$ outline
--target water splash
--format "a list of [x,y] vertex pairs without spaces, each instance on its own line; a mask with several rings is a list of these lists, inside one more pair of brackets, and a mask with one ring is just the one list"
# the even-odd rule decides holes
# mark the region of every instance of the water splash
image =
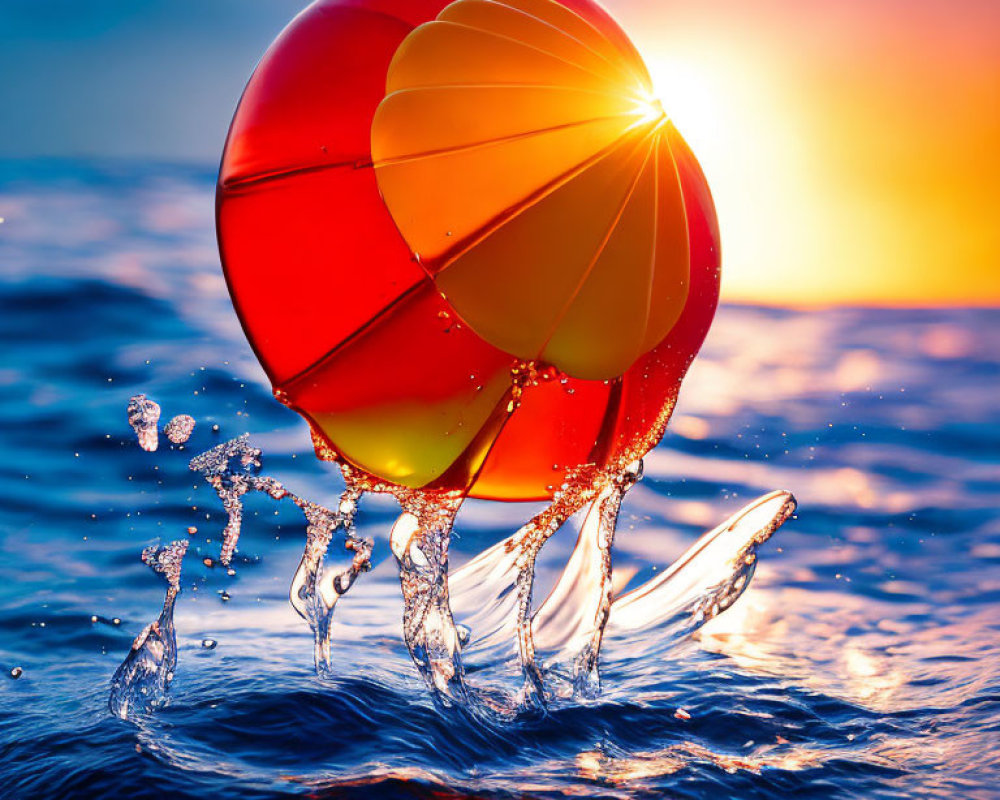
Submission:
[[[332,668],[330,642],[333,613],[337,600],[350,589],[359,575],[368,570],[374,542],[357,537],[353,531],[353,520],[363,491],[351,484],[341,497],[336,511],[302,498],[290,491],[274,478],[260,475],[262,451],[249,443],[249,434],[243,434],[192,458],[188,465],[192,471],[199,472],[220,497],[228,519],[222,535],[220,562],[229,567],[236,549],[241,531],[243,515],[242,497],[250,491],[262,492],[275,500],[289,499],[302,511],[307,523],[304,553],[293,578],[289,594],[292,607],[309,623],[314,635],[316,669],[321,674],[328,674]],[[346,549],[354,553],[346,569],[337,571],[325,568],[327,551],[333,535],[338,529],[344,532]]]
[[[227,567],[235,554],[242,526],[244,494],[260,491],[275,500],[290,499],[306,517],[306,546],[290,587],[290,603],[313,629],[315,669],[323,676],[332,674],[332,615],[339,600],[370,565],[373,543],[354,534],[354,517],[364,492],[390,493],[403,509],[390,532],[390,546],[398,564],[404,605],[403,637],[414,664],[439,706],[465,709],[486,722],[507,721],[524,712],[539,711],[556,701],[593,699],[600,695],[602,660],[616,661],[616,647],[625,642],[624,657],[674,647],[732,604],[746,588],[754,572],[757,548],[791,515],[796,503],[788,492],[774,492],[755,501],[702,538],[664,574],[616,599],[613,594],[612,551],[621,502],[642,474],[642,461],[600,471],[589,465],[569,474],[549,505],[513,534],[450,575],[448,552],[456,516],[465,498],[462,493],[403,490],[342,465],[346,488],[335,511],[295,495],[274,478],[260,474],[262,453],[244,434],[191,458],[188,468],[201,474],[219,497],[227,514],[219,560]],[[536,610],[532,604],[536,561],[543,546],[567,521],[586,508],[577,543],[554,588]],[[345,567],[327,566],[329,546],[336,531],[343,531],[345,548],[353,555]],[[112,710],[124,717],[136,701],[117,701],[112,693]],[[138,409],[156,405],[141,395],[132,399]],[[466,663],[476,667],[475,685],[467,680]],[[160,634],[155,622],[140,639]]]
[[[328,676],[332,673],[331,642],[333,614],[337,602],[353,585],[358,576],[371,568],[370,558],[373,548],[372,540],[358,538],[353,531],[353,521],[360,493],[350,488],[342,496],[337,512],[294,496],[294,501],[303,512],[308,522],[306,543],[302,558],[293,578],[289,593],[292,606],[309,623],[314,635],[314,654],[316,670],[320,675]],[[326,568],[327,552],[333,533],[343,528],[345,537],[344,548],[354,553],[350,563],[345,569],[338,571]]]
[[596,570],[585,574],[584,569],[595,564],[577,549],[564,570],[559,582],[539,611],[556,620],[552,625],[575,633],[579,651],[577,694],[592,695],[598,691],[597,656],[611,604],[611,547],[621,499],[641,476],[641,462],[635,462],[613,476],[584,471],[571,475],[550,504],[509,538],[479,555],[451,577],[457,607],[476,610],[462,621],[471,629],[470,654],[494,662],[510,654],[511,643],[515,643],[523,681],[515,704],[523,711],[544,706],[553,695],[537,658],[532,607],[535,564],[542,547],[572,516],[591,502],[591,508],[585,520],[581,541],[594,544],[601,556]]
[[160,406],[143,394],[139,394],[130,398],[127,408],[127,416],[129,424],[135,433],[141,448],[148,452],[156,451],[158,447],[158,431],[157,426],[161,411]]
[[141,560],[166,579],[168,585],[162,610],[157,620],[146,626],[133,642],[129,653],[112,678],[108,704],[110,712],[121,719],[135,719],[165,704],[177,661],[177,647],[173,617],[176,599],[180,591],[181,564],[188,546],[188,540],[174,542],[164,547],[150,546],[143,551]]
[[[243,518],[243,496],[252,491],[263,492],[276,501],[288,498],[302,511],[307,523],[305,551],[290,588],[290,600],[296,611],[308,621],[314,633],[316,670],[321,674],[331,673],[331,634],[333,612],[338,599],[352,587],[359,574],[369,570],[373,542],[354,535],[352,522],[363,490],[349,485],[335,511],[295,495],[274,478],[260,475],[262,451],[250,444],[249,434],[244,434],[191,458],[188,468],[201,474],[219,497],[227,514],[219,561],[228,568],[237,549]],[[179,589],[180,563],[187,546],[186,542],[176,542],[168,548],[150,548],[143,552],[143,560],[168,580],[169,585],[162,615],[136,638],[130,653],[113,678],[109,706],[114,715],[128,719],[163,704],[176,664],[176,643],[172,612]],[[129,399],[128,416],[144,450],[155,450],[160,407],[142,394]],[[334,531],[344,530],[346,549],[354,553],[346,569],[325,569],[326,554]],[[174,444],[187,441],[196,423],[189,415],[178,415],[169,422],[164,431]],[[230,597],[222,591],[223,600]]]
[[[554,698],[594,698],[601,690],[599,667],[604,634],[613,614],[611,551],[621,501],[642,474],[642,462],[623,457],[619,463],[600,469],[588,464],[568,473],[564,484],[554,493],[553,502],[512,536],[480,555],[453,575],[449,575],[448,552],[455,517],[465,497],[460,493],[417,491],[392,485],[341,465],[347,486],[394,495],[403,510],[390,532],[390,546],[397,560],[404,603],[403,634],[412,659],[439,706],[464,708],[487,722],[508,720],[520,713],[541,710]],[[532,617],[532,596],[536,559],[543,545],[565,522],[589,504],[589,510],[574,553],[552,593]],[[729,578],[707,587],[702,576],[692,582],[704,590],[698,597],[709,604],[699,612],[702,622],[728,607],[745,588],[753,571],[714,550]],[[484,682],[482,664],[496,668],[509,661],[511,642],[515,642],[522,683],[516,691]],[[795,500],[787,493],[780,493],[788,502],[764,534],[757,530],[753,554],[742,546],[737,558],[752,562],[756,547],[792,513]],[[653,627],[658,617],[657,603],[671,599],[673,590],[649,591],[654,606],[640,606],[636,621],[645,613]],[[657,442],[672,411],[672,404],[664,409],[640,450]],[[314,431],[314,443],[318,457],[340,463],[338,457]],[[466,680],[465,661],[479,661],[475,687]],[[541,663],[535,650],[538,635],[548,656]],[[699,558],[691,572],[705,565]],[[732,599],[722,596],[725,587]]]
[[796,511],[796,500],[789,492],[778,490],[756,499],[700,538],[660,576],[621,596],[613,604],[608,633],[622,644],[627,643],[632,655],[667,650],[733,605],[749,585],[756,568],[758,548]]
[[[599,657],[605,629],[612,611],[612,548],[621,504],[627,492],[642,477],[642,464],[640,460],[630,465],[604,487],[593,502],[582,525],[577,544],[559,580],[534,617],[528,629],[533,636],[533,648],[554,649],[553,637],[558,637],[559,651],[568,654],[572,664],[571,680],[574,696],[593,699],[600,695]],[[549,633],[548,637],[540,639],[535,633],[536,628]]]
[[403,636],[407,647],[416,667],[438,701],[445,706],[468,706],[470,697],[461,660],[462,637],[457,630],[450,606],[448,576],[448,548],[454,519],[463,499],[461,494],[448,493],[433,497],[417,492],[400,493],[404,512],[397,520],[390,533],[390,546],[398,564],[404,604]]
[[241,531],[243,512],[242,496],[251,491],[261,491],[276,499],[281,499],[289,494],[276,479],[257,476],[261,466],[261,450],[249,444],[249,433],[238,437],[218,445],[192,458],[189,463],[190,470],[201,474],[217,493],[227,514],[228,520],[222,534],[222,545],[219,559],[223,566],[229,566],[236,549]]
[[195,419],[189,415],[182,414],[173,417],[164,428],[164,432],[168,439],[174,444],[183,444],[187,442],[192,434],[196,424]]
[[[534,563],[524,559],[525,542],[535,541],[522,530],[486,551],[455,572],[450,581],[455,608],[477,608],[476,613],[460,619],[472,629],[471,645],[462,654],[470,660],[497,663],[512,655],[515,632],[521,631],[522,668],[536,670],[532,682],[540,687],[538,694],[518,697],[520,711],[531,707],[531,703],[591,699],[601,693],[600,663],[616,664],[668,652],[672,654],[704,624],[731,606],[748,587],[755,568],[757,549],[791,516],[797,504],[789,492],[777,491],[758,498],[702,537],[663,574],[616,598],[612,593],[610,554],[621,500],[640,474],[636,464],[618,481],[606,486],[589,507],[572,553],[554,587],[524,628],[525,610],[515,588],[523,586]],[[524,635],[528,635],[531,661],[525,659]]]

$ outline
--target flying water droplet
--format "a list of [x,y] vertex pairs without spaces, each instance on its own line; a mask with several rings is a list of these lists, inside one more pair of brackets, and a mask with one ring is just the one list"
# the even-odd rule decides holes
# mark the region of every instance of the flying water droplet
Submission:
[[153,401],[148,399],[145,394],[139,394],[130,398],[127,408],[128,421],[136,435],[141,448],[148,452],[156,451],[158,447],[158,433],[157,426],[161,411],[159,405]]
[[195,427],[196,422],[192,416],[182,414],[174,417],[170,420],[164,428],[164,433],[171,442],[175,444],[182,444],[188,441]]
[[168,586],[162,610],[157,620],[148,625],[135,639],[128,655],[113,675],[108,705],[111,713],[122,719],[136,719],[148,712],[165,704],[169,687],[176,665],[177,655],[176,638],[173,616],[176,599],[180,591],[181,564],[188,545],[188,541],[177,541],[165,547],[150,546],[143,551],[142,560],[167,581]]

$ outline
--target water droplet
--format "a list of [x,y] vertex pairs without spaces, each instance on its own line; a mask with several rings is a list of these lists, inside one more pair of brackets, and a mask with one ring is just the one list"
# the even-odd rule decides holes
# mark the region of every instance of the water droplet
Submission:
[[10,675],[12,679],[18,679],[23,675],[23,670],[20,666],[16,666],[10,670]]
[[177,415],[168,422],[164,429],[164,433],[171,442],[175,444],[182,444],[188,441],[196,425],[194,418],[188,415]]
[[217,645],[217,640],[210,638],[206,638],[201,641],[202,648],[210,650],[214,649]]

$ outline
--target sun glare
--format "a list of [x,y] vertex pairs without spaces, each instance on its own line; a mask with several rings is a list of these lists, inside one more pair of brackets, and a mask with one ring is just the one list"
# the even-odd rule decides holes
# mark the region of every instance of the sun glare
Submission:
[[789,227],[786,223],[804,214],[809,206],[803,199],[806,169],[797,139],[773,120],[782,118],[777,101],[770,96],[768,80],[736,59],[729,63],[696,54],[664,56],[654,52],[645,55],[656,92],[668,117],[691,147],[702,166],[711,188],[720,220],[723,260],[723,297],[730,299],[748,299],[783,302],[788,286],[801,282],[801,276],[787,271],[805,243],[795,241],[802,226]]

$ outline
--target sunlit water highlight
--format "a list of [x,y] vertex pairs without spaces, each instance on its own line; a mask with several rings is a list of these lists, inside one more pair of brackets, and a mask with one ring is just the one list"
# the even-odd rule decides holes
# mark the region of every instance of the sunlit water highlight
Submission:
[[[191,457],[247,431],[265,454],[265,474],[331,510],[341,486],[336,471],[314,459],[300,419],[274,403],[234,321],[218,272],[211,222],[211,172],[43,164],[8,170],[0,192],[0,327],[5,345],[0,380],[0,727],[0,795],[14,797],[323,795],[349,797],[473,794],[477,796],[743,797],[992,797],[1000,776],[997,742],[1000,689],[999,581],[1000,315],[995,311],[837,310],[809,313],[725,306],[686,385],[665,443],[645,459],[645,475],[624,500],[615,543],[615,596],[660,576],[705,531],[775,485],[795,491],[802,513],[763,548],[753,585],[739,601],[694,636],[661,634],[638,652],[612,620],[601,649],[608,660],[598,700],[554,703],[550,715],[493,731],[438,711],[413,667],[399,632],[402,611],[397,564],[387,537],[399,510],[388,498],[367,497],[355,522],[357,537],[374,539],[372,566],[335,605],[329,678],[316,676],[314,635],[288,602],[290,582],[304,556],[306,522],[295,504],[246,494],[242,535],[229,573],[218,561],[226,515],[214,490],[187,467]],[[175,618],[179,659],[167,704],[133,727],[107,714],[108,684],[137,636],[161,611],[166,587],[137,557],[143,547],[179,539],[189,542]],[[448,557],[457,569],[513,532],[541,508],[468,502],[460,512]],[[198,421],[187,444],[160,435],[157,452],[141,451],[122,408],[140,392],[163,406],[160,423],[184,412]],[[574,527],[551,538],[539,559],[535,597],[543,604],[574,550]],[[466,661],[471,684],[489,685],[478,660],[470,642]],[[354,559],[336,544],[335,576]],[[456,602],[456,624],[471,623]]]

